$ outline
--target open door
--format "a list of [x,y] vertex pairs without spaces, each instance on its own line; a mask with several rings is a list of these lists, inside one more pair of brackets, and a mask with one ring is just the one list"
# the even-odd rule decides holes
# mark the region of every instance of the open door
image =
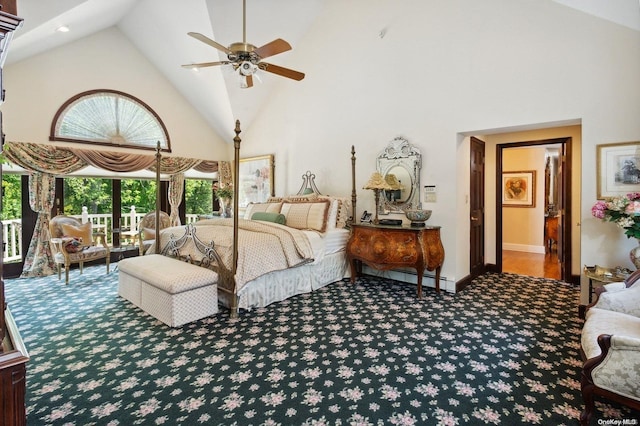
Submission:
[[473,279],[485,272],[485,252],[484,219],[485,187],[484,183],[485,177],[484,163],[485,165],[485,143],[475,137],[471,137],[470,150],[470,197],[469,201],[470,205],[470,278]]
[[[557,180],[557,205],[558,229],[557,252],[559,264],[560,280],[567,282],[572,282],[571,271],[572,251],[571,227],[569,222],[571,217],[571,163],[572,137],[552,139],[506,143],[496,145],[496,176],[502,176],[503,170],[503,149],[548,145],[559,145],[559,154]],[[503,272],[503,249],[502,245],[503,239],[503,214],[501,197],[496,197],[496,271]],[[496,178],[496,194],[500,194],[501,188],[501,180]]]

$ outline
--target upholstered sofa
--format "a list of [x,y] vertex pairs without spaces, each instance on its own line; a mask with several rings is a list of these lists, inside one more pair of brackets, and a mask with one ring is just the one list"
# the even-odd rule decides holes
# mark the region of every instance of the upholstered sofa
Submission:
[[582,425],[588,425],[594,410],[594,396],[600,396],[623,404],[640,411],[640,270],[635,272],[623,282],[611,283],[598,289],[596,302],[588,307],[581,335],[581,352],[584,362],[581,380],[581,386],[585,407],[580,420]]

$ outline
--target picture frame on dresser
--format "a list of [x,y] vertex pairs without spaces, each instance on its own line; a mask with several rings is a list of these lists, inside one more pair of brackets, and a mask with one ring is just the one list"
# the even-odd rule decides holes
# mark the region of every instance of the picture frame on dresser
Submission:
[[502,205],[505,207],[521,207],[530,208],[535,207],[535,198],[536,170],[526,170],[524,171],[516,171],[504,172],[502,176]]
[[246,208],[249,203],[258,203],[267,201],[268,197],[275,196],[274,181],[274,154],[245,158],[239,160],[238,193],[238,204],[239,208]]
[[632,142],[600,144],[596,146],[597,154],[596,174],[597,184],[597,199],[602,200],[624,195],[631,192],[640,192],[640,141]]

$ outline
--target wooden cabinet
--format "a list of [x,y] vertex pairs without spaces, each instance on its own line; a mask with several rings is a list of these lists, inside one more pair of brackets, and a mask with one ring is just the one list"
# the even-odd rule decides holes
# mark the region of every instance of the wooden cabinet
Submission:
[[545,216],[544,227],[544,233],[545,253],[551,253],[554,249],[554,244],[557,251],[558,233],[558,216]]
[[444,249],[440,237],[440,227],[434,226],[419,227],[354,224],[352,228],[351,235],[347,245],[347,256],[351,269],[351,282],[355,282],[360,261],[375,269],[386,270],[401,267],[411,267],[416,269],[417,275],[417,297],[422,298],[422,282],[424,270],[435,271],[435,284],[436,292],[440,293],[440,273],[444,258]]
[[[29,359],[27,352],[9,309],[6,305],[4,295],[3,268],[2,257],[0,257],[0,391],[0,424],[8,426],[25,425],[26,421],[25,396],[26,392],[26,363]],[[4,89],[2,85],[2,70],[7,53],[8,45],[12,37],[13,32],[21,25],[22,20],[16,16],[16,1],[0,0],[0,104],[4,99]],[[2,131],[2,124],[0,118],[0,134],[1,142],[4,143],[4,135]],[[2,227],[0,222],[0,241],[4,241],[2,234]],[[0,163],[0,182],[2,178],[2,167]],[[0,195],[0,211],[2,204],[2,199]]]

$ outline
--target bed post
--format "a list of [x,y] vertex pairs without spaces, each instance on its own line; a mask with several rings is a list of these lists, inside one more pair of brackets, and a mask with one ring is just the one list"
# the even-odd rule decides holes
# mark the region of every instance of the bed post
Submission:
[[351,223],[354,224],[356,223],[356,204],[357,200],[356,185],[356,170],[355,166],[356,162],[355,151],[354,145],[352,145],[351,151],[352,173],[352,214]]
[[[158,141],[156,151],[156,199],[155,222],[155,254],[160,253],[160,225],[159,227],[160,219],[161,198],[160,179],[161,157],[160,145],[160,141]],[[140,241],[141,246],[143,241]]]
[[240,153],[239,155],[241,139],[239,135],[241,132],[240,125],[240,121],[236,119],[236,125],[234,131],[236,135],[234,138],[234,164],[233,187],[234,196],[233,197],[233,230],[234,234],[233,239],[233,259],[232,268],[233,292],[231,296],[231,317],[234,318],[238,316],[238,303],[236,291],[236,285],[235,278],[237,270],[238,252],[238,209],[239,203],[238,199],[239,193],[239,167]]

